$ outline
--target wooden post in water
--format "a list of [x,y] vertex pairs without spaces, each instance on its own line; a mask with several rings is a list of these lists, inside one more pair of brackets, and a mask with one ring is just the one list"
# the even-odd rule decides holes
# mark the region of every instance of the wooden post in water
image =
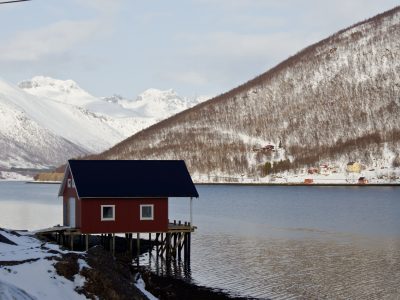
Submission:
[[85,237],[85,248],[87,252],[89,248],[89,234],[86,234]]
[[137,233],[137,253],[139,256],[140,250],[140,233]]
[[177,249],[178,251],[178,260],[181,261],[181,253],[183,244],[182,241],[183,243],[182,238],[183,234],[181,232],[179,233],[178,234],[178,238],[179,236],[178,241]]
[[187,251],[188,251],[187,242],[188,238],[187,240],[187,232],[185,232],[184,235],[184,259],[186,263],[187,259],[187,254],[188,256]]
[[115,256],[115,233],[113,233],[112,236],[112,255]]
[[166,233],[166,258],[169,259],[171,258],[171,235],[170,233]]
[[160,234],[158,233],[156,233],[155,241],[156,247],[156,255],[158,261],[159,244],[159,241],[158,241]]
[[177,254],[177,237],[178,233],[174,233],[173,237],[174,241],[173,250],[173,255],[176,260]]
[[137,261],[137,265],[139,268],[139,263],[140,247],[140,233],[137,233],[137,250],[136,255]]
[[130,233],[128,235],[129,244],[128,242],[128,247],[130,255],[132,256],[132,235],[134,234]]
[[74,237],[72,233],[70,235],[70,245],[71,251],[73,251],[74,241]]

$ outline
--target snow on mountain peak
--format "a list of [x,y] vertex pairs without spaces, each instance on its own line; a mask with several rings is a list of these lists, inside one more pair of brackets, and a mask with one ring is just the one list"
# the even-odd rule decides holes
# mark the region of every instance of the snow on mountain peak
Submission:
[[98,100],[98,99],[91,95],[80,87],[75,81],[71,80],[63,80],[55,79],[50,77],[42,76],[36,76],[29,80],[22,81],[17,85],[23,90],[28,93],[36,96],[50,98],[62,102],[75,105],[82,106],[92,102]]
[[136,99],[136,101],[156,101],[163,102],[172,100],[172,101],[177,99],[182,100],[182,98],[172,89],[165,90],[161,90],[153,88],[150,88],[141,93]]
[[187,99],[181,97],[172,89],[165,90],[161,90],[153,88],[150,88],[141,93],[135,100],[123,100],[117,101],[122,107],[136,111],[140,115],[144,117],[154,117],[158,120],[163,119],[167,117],[177,113],[190,107],[189,102]]
[[27,80],[21,81],[18,85],[20,88],[27,89],[31,88],[50,87],[54,89],[57,89],[61,91],[65,91],[67,92],[74,89],[81,89],[75,81],[71,80],[63,80],[55,79],[50,77],[42,76],[36,76],[29,80]]

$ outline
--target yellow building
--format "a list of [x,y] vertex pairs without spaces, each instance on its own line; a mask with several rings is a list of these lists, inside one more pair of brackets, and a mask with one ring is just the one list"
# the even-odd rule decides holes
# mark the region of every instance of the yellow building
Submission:
[[357,162],[349,162],[346,167],[346,171],[350,173],[360,173],[361,171],[361,164]]

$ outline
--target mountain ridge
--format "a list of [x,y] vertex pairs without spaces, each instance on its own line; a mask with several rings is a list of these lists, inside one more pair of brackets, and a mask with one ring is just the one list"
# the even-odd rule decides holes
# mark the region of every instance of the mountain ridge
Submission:
[[[217,173],[238,176],[243,173],[251,177],[262,176],[263,165],[268,162],[273,164],[287,160],[291,163],[284,169],[304,167],[318,162],[320,158],[342,164],[350,160],[362,160],[371,165],[375,156],[383,161],[398,154],[396,149],[400,138],[400,130],[396,115],[400,112],[399,87],[399,54],[400,10],[398,6],[393,9],[348,27],[302,50],[268,71],[229,91],[140,131],[107,151],[92,158],[119,159],[185,159],[192,173],[205,174]],[[263,154],[253,152],[253,148],[268,145],[283,146],[283,150]]]

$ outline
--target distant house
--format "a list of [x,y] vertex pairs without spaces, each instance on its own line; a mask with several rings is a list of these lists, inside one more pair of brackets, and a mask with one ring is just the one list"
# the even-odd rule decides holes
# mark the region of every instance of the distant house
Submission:
[[319,169],[314,167],[310,168],[307,170],[308,175],[309,174],[318,174],[319,173]]
[[349,162],[346,167],[346,171],[350,173],[360,173],[361,171],[361,164],[357,162]]
[[168,232],[168,197],[199,197],[198,193],[193,183],[184,161],[121,160],[70,160],[67,165],[63,180],[58,195],[63,197],[63,225],[75,228],[84,234],[100,233],[159,232]]
[[263,147],[262,148],[263,151],[273,151],[275,147],[274,145],[269,145],[271,144],[267,145]]
[[364,177],[360,177],[358,180],[358,184],[368,184],[368,180]]
[[313,184],[313,179],[306,178],[304,181],[304,184]]
[[320,174],[327,175],[330,173],[330,170],[328,165],[326,164],[322,164],[321,166],[320,164],[319,171],[320,169]]

